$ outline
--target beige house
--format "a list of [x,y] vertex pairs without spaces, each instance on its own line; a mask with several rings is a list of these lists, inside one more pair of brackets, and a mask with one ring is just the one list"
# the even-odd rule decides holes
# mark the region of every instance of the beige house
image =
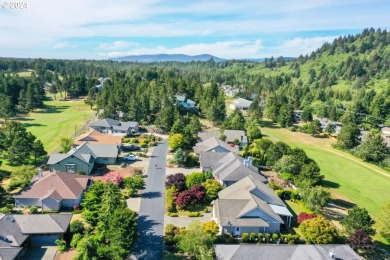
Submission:
[[240,236],[244,233],[280,233],[280,225],[290,226],[292,215],[282,200],[276,195],[274,191],[262,182],[252,176],[248,176],[226,188],[218,193],[218,199],[213,202],[213,218],[220,227],[220,234],[230,234],[234,236]]
[[12,196],[15,200],[15,207],[34,206],[41,208],[43,210],[54,210],[58,211],[62,208],[71,208],[80,204],[82,200],[84,191],[88,189],[92,182],[92,178],[88,176],[67,173],[53,172],[55,173],[50,173],[34,182],[29,186],[25,188],[16,195]]

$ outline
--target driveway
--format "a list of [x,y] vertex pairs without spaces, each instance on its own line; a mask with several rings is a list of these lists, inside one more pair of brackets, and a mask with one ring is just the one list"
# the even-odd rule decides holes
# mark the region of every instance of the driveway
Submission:
[[163,259],[163,241],[164,219],[164,210],[165,178],[166,156],[168,146],[167,143],[167,139],[161,141],[158,146],[154,148],[150,157],[148,170],[147,171],[146,186],[141,197],[141,202],[137,224],[138,224],[138,238],[134,246],[131,258],[134,259]]
[[213,220],[212,218],[212,214],[210,213],[204,213],[204,216],[202,217],[171,217],[166,215],[164,218],[164,226],[169,225],[167,224],[172,224],[178,227],[188,227],[188,225],[194,221],[199,221],[203,223],[206,222]]
[[34,260],[38,259],[47,260],[52,260],[55,258],[57,250],[57,246],[44,246],[40,247],[30,247],[26,252],[22,259],[29,260]]

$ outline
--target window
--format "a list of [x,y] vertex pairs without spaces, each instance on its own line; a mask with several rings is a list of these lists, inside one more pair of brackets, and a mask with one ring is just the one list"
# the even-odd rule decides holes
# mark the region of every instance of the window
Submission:
[[76,173],[76,165],[74,164],[67,164],[66,167],[66,172],[72,173]]

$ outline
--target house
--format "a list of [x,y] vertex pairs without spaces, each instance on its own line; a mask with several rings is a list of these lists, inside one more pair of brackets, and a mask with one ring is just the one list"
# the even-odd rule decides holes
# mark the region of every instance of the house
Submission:
[[214,137],[219,138],[220,134],[218,131],[204,131],[202,132],[198,132],[197,137],[198,135],[198,140],[201,142],[212,137]]
[[293,111],[294,119],[297,121],[301,121],[303,112],[303,110],[295,110]]
[[193,109],[196,108],[196,102],[190,99],[189,99],[184,95],[176,94],[175,96],[176,100],[181,107],[189,109]]
[[62,208],[72,208],[80,204],[82,200],[84,191],[88,189],[92,182],[92,178],[88,176],[75,174],[56,172],[48,174],[34,182],[29,186],[25,188],[16,195],[12,196],[15,200],[15,207],[34,206],[41,208],[43,210],[54,210],[58,211]]
[[131,134],[136,133],[139,131],[139,123],[134,121],[130,121],[126,122],[116,120],[108,118],[103,119],[95,121],[89,126],[93,129],[99,132],[106,134],[122,135],[126,135],[126,136]]
[[238,147],[233,144],[234,145],[229,145],[229,144],[215,137],[212,137],[196,144],[197,145],[193,147],[195,153],[199,155],[201,151],[202,152],[213,152],[222,153],[231,152],[238,153],[239,151]]
[[25,253],[28,246],[55,246],[55,240],[64,238],[64,233],[67,232],[72,218],[72,214],[38,214],[24,215],[20,214],[10,215],[0,214],[0,259],[8,260],[21,259]]
[[200,164],[202,171],[211,170],[215,179],[220,182],[223,186],[227,187],[248,176],[251,176],[256,179],[266,184],[267,180],[264,176],[260,175],[258,169],[252,165],[252,158],[245,159],[231,152],[226,153],[200,152]]
[[328,125],[333,125],[335,130],[335,134],[339,134],[341,132],[342,126],[343,124],[339,122],[333,121],[326,118],[320,118],[316,116],[313,116],[313,120],[319,120],[321,124],[321,127],[322,131],[326,131],[325,130]]
[[282,260],[331,260],[335,259],[344,260],[358,260],[362,259],[348,244],[328,244],[306,245],[288,245],[284,244],[274,245],[256,245],[252,244],[230,245],[221,245],[215,245],[216,259],[219,260],[230,260],[253,259]]
[[239,99],[235,99],[230,105],[230,109],[235,110],[237,108],[241,110],[248,110],[250,105],[252,102],[252,101],[241,98],[237,98]]
[[239,93],[239,89],[237,88],[232,87],[234,86],[228,85],[221,85],[221,87],[224,91],[225,95],[229,97],[233,97],[237,94]]
[[244,233],[280,233],[280,225],[290,226],[292,215],[282,200],[276,195],[274,191],[265,184],[252,176],[248,176],[226,188],[218,193],[218,199],[212,202],[213,206],[213,218],[220,227],[220,234],[230,234],[234,236],[240,236]]
[[55,171],[62,172],[76,173],[77,172],[85,172],[86,174],[90,174],[95,164],[115,164],[119,151],[117,145],[90,144],[86,142],[72,149],[67,153],[63,154],[59,153],[53,153],[51,154],[47,163],[51,172]]
[[109,79],[109,78],[104,77],[100,77],[99,79],[98,77],[98,80],[100,84],[96,85],[95,86],[95,87],[97,91],[98,92],[102,91],[104,84],[105,81]]
[[248,139],[245,133],[245,131],[241,130],[225,130],[224,133],[225,137],[226,135],[226,139],[225,141],[229,143],[235,143],[236,140],[238,140],[239,144],[241,147],[246,145],[247,143],[248,145]]
[[116,145],[120,148],[122,145],[122,137],[120,136],[115,136],[111,135],[103,134],[93,129],[88,132],[83,134],[76,138],[75,137],[74,145],[77,146],[81,145],[82,143],[87,142],[91,144],[103,144]]
[[382,135],[386,136],[386,138],[390,138],[390,127],[384,127],[382,128],[381,129]]
[[[118,120],[122,120],[123,116],[124,118],[124,113],[121,111],[116,111],[116,116],[120,119]],[[104,109],[99,109],[97,113],[96,114],[97,117],[100,118],[101,118],[104,113]]]

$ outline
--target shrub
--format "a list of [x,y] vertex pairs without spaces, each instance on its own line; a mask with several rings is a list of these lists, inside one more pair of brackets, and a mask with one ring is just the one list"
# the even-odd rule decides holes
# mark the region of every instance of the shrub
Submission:
[[32,206],[33,207],[30,207],[28,212],[30,213],[28,214],[37,214],[38,212],[38,208],[36,206]]
[[186,178],[186,184],[187,188],[190,188],[195,185],[203,183],[205,180],[205,175],[201,172],[196,172],[189,174]]
[[72,248],[76,248],[79,241],[81,240],[82,236],[80,233],[77,233],[73,235],[70,245]]
[[149,147],[157,146],[157,142],[153,141],[150,141],[149,143]]
[[12,207],[9,207],[5,206],[1,208],[0,209],[0,213],[5,214],[11,214],[12,212]]
[[195,201],[193,193],[189,190],[186,190],[184,191],[178,195],[177,199],[175,200],[175,204],[180,208],[185,208],[191,205],[193,205],[194,201]]
[[82,170],[78,171],[77,170],[77,174],[84,175],[86,175],[86,172]]
[[279,190],[275,191],[276,193],[281,199],[288,200],[291,198],[291,191],[287,190]]
[[204,176],[205,180],[212,179],[214,179],[214,177],[211,170],[207,170],[204,172]]
[[132,139],[131,139],[130,143],[137,144],[139,143],[139,140],[136,138]]
[[307,213],[303,212],[299,214],[297,220],[298,224],[301,224],[303,221],[311,219],[316,217],[317,215],[314,213]]
[[210,202],[218,197],[218,192],[222,190],[223,188],[223,186],[218,182],[212,179],[207,179],[203,184],[204,187],[206,191],[207,198]]
[[185,162],[185,166],[188,167],[192,167],[199,166],[199,158],[196,154],[192,153],[190,153],[186,158]]
[[178,165],[184,165],[185,163],[186,157],[185,159],[185,154],[183,150],[184,149],[178,148],[175,152],[173,158],[174,163]]
[[249,234],[247,233],[243,233],[241,238],[241,242],[245,243],[249,241]]
[[259,241],[260,243],[264,242],[264,234],[263,233],[259,233],[258,236]]
[[276,243],[278,241],[279,237],[280,236],[276,233],[275,232],[272,236],[273,242]]
[[170,175],[167,177],[166,186],[168,188],[175,186],[178,192],[183,191],[184,191],[186,187],[186,178],[184,174],[182,173],[175,173],[177,174]]
[[111,172],[107,174],[103,177],[103,181],[106,182],[111,182],[117,185],[121,184],[123,180],[123,178],[121,174],[117,172]]
[[25,180],[21,179],[14,178],[14,180],[13,178],[7,187],[6,190],[9,192],[14,190],[19,187],[23,188],[29,185],[30,182]]
[[59,240],[58,238],[56,241],[55,239],[55,243],[57,246],[57,251],[61,253],[65,252],[67,248],[66,245],[66,241],[62,239]]
[[257,242],[258,239],[256,233],[255,232],[251,232],[250,235],[250,241],[253,242]]
[[169,215],[167,216],[174,217],[178,217],[178,213],[175,213],[171,212],[167,214]]
[[203,231],[204,231],[211,234],[212,236],[216,236],[219,232],[219,227],[217,223],[213,220],[206,222],[203,224]]
[[272,182],[271,182],[269,183],[268,184],[268,185],[271,189],[276,190],[282,190],[284,189],[280,186]]
[[122,168],[126,168],[127,164],[125,163],[121,163],[120,166]]
[[335,238],[338,236],[337,231],[333,225],[327,220],[324,217],[318,216],[317,217],[304,221],[303,221],[299,227],[303,235],[308,243],[321,244],[326,244],[334,242]]
[[268,233],[265,233],[265,236],[266,242],[269,242],[271,237],[272,236]]
[[123,183],[124,185],[127,189],[141,189],[143,188],[145,184],[145,180],[144,180],[142,175],[134,175],[136,176],[126,177],[123,179]]
[[134,169],[134,175],[142,175],[143,173],[144,172],[140,169]]
[[41,212],[42,214],[46,214],[59,213],[59,211],[57,210],[42,210]]
[[188,217],[200,217],[201,215],[201,213],[199,212],[190,212],[189,214],[188,212]]
[[77,233],[82,234],[83,234],[85,230],[84,225],[84,223],[83,222],[79,220],[76,220],[70,223],[70,232],[73,234]]
[[175,211],[176,209],[175,201],[177,197],[177,190],[175,186],[171,186],[173,187],[167,189],[166,192],[166,204],[165,202],[166,211],[169,212]]

